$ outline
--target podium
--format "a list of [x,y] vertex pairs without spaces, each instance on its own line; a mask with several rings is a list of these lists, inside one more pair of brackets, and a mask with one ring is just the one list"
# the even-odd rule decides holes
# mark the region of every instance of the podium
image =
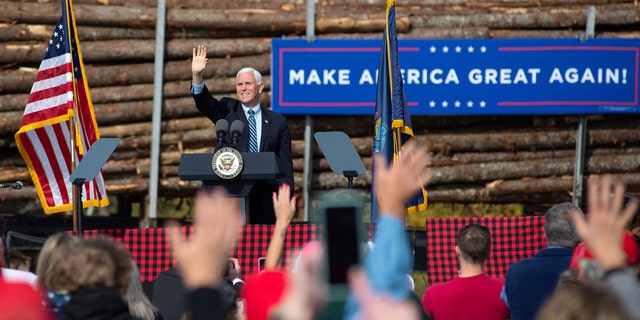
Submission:
[[[242,171],[239,175],[231,179],[222,179],[215,174],[212,167],[213,153],[204,153],[182,154],[180,159],[178,175],[181,180],[188,181],[193,181],[198,180],[202,181],[202,187],[206,189],[211,189],[217,186],[223,186],[233,197],[245,198],[249,195],[255,183],[262,180],[273,180],[284,175],[284,171],[282,170],[277,157],[274,152],[241,152],[244,164]],[[243,219],[246,223],[245,205],[243,200]]]

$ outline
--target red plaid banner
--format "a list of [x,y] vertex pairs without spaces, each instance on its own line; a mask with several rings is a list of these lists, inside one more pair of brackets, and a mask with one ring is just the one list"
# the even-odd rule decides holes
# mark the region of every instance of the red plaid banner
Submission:
[[488,275],[503,279],[509,266],[514,262],[531,257],[540,249],[546,245],[544,239],[544,216],[526,216],[524,217],[486,217],[464,218],[434,218],[426,220],[427,262],[428,284],[450,281],[458,272],[458,264],[454,250],[458,231],[463,227],[472,223],[480,224],[490,229],[491,235],[491,254],[485,265],[485,270]]
[[[457,262],[454,251],[456,232],[469,223],[478,223],[488,227],[492,235],[492,251],[486,266],[487,273],[492,276],[503,278],[510,264],[532,256],[541,248],[545,246],[543,229],[544,217],[534,216],[521,217],[451,218],[441,219],[427,219],[426,225],[428,282],[433,283],[448,281],[453,278],[457,272]],[[172,267],[174,263],[163,228],[155,229],[126,229],[92,230],[84,231],[84,238],[95,238],[99,236],[106,236],[124,245],[140,269],[142,281],[154,281],[158,274]],[[273,231],[274,225],[248,225],[243,228],[237,246],[230,252],[230,256],[235,257],[239,260],[244,276],[257,273],[258,258],[264,257]],[[310,241],[321,238],[321,227],[313,224],[293,224],[288,228],[284,251],[283,264],[285,268],[293,266],[300,250]],[[364,225],[370,240],[374,237],[375,227],[374,223]],[[191,226],[182,228],[183,239],[190,239],[193,229]]]
[[[155,229],[123,229],[87,230],[83,232],[83,237],[88,239],[105,236],[123,245],[130,253],[133,260],[140,269],[141,280],[147,282],[154,281],[157,276],[174,265],[174,260],[171,255],[169,243],[164,233],[164,229],[157,228]],[[230,256],[238,259],[244,275],[257,273],[257,262],[260,257],[264,257],[273,231],[274,225],[250,225],[244,227],[236,247],[230,252]],[[316,229],[316,225],[302,224],[293,224],[288,228],[283,261],[285,267],[291,266],[295,261],[298,253],[308,242],[319,238]],[[190,226],[182,227],[183,239],[190,239],[194,228]]]

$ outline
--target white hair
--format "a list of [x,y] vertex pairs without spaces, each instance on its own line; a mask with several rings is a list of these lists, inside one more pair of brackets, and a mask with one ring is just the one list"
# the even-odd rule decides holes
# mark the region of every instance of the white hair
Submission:
[[241,73],[253,72],[255,79],[257,84],[261,84],[263,83],[262,76],[260,72],[253,68],[247,67],[246,67],[239,70],[236,75],[236,80]]

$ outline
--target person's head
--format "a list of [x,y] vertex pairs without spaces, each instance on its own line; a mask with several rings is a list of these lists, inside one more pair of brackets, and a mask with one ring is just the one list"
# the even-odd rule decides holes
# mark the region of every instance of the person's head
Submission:
[[[637,265],[640,259],[640,252],[636,241],[631,233],[627,231],[624,234],[623,240],[621,246],[621,248],[624,253],[626,266],[633,267]],[[576,247],[570,263],[570,268],[576,268],[580,267],[580,262],[584,260],[596,260],[593,254],[582,241]]]
[[127,303],[129,307],[129,313],[137,319],[146,320],[155,320],[158,309],[152,304],[144,293],[138,267],[132,260],[129,265],[131,265],[130,280],[128,288],[124,296],[124,299]]
[[575,227],[570,215],[574,211],[581,213],[583,212],[580,208],[569,202],[565,202],[553,206],[546,212],[545,217],[544,228],[547,245],[564,246],[564,247],[573,248],[578,244],[579,240]]
[[564,287],[579,285],[581,281],[580,282],[579,276],[579,272],[577,268],[570,268],[560,273],[556,289],[557,290]]
[[460,230],[457,237],[456,254],[462,259],[473,264],[483,264],[489,255],[491,242],[489,229],[487,227],[477,224],[469,224]]
[[236,91],[239,101],[243,103],[246,106],[251,108],[257,105],[260,101],[260,95],[264,87],[262,76],[258,71],[252,68],[244,68],[239,70],[236,76]]
[[37,259],[36,272],[40,286],[45,290],[64,291],[64,284],[59,277],[59,268],[63,265],[61,261],[67,258],[68,252],[68,246],[79,239],[67,233],[60,232],[49,236],[43,245]]
[[90,240],[81,240],[70,243],[68,249],[66,256],[56,261],[58,265],[57,270],[57,276],[54,284],[51,289],[58,291],[63,290],[70,293],[83,289],[91,289],[99,287],[115,287],[122,295],[127,291],[131,268],[129,255],[126,250],[119,248],[112,242],[106,239],[92,239]]
[[108,254],[114,265],[113,276],[114,285],[123,296],[128,289],[131,276],[132,264],[129,252],[125,249],[119,246],[114,242],[105,238],[86,240],[88,246],[90,246],[102,250]]
[[619,299],[604,283],[590,281],[586,282],[558,288],[542,306],[537,316],[539,320],[553,319],[562,320],[578,319],[593,320],[624,320],[631,319],[627,313],[625,308]]

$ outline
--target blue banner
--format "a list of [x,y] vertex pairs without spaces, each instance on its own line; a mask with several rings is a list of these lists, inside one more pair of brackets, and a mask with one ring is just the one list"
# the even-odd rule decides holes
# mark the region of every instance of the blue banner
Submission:
[[[400,65],[409,112],[413,115],[570,114],[640,113],[638,100],[640,39],[593,39],[583,42],[579,39],[497,39],[407,40],[400,39],[399,44]],[[376,87],[381,40],[367,39],[354,40],[318,39],[311,43],[303,39],[272,39],[271,102],[273,110],[285,114],[372,115],[376,102]]]

